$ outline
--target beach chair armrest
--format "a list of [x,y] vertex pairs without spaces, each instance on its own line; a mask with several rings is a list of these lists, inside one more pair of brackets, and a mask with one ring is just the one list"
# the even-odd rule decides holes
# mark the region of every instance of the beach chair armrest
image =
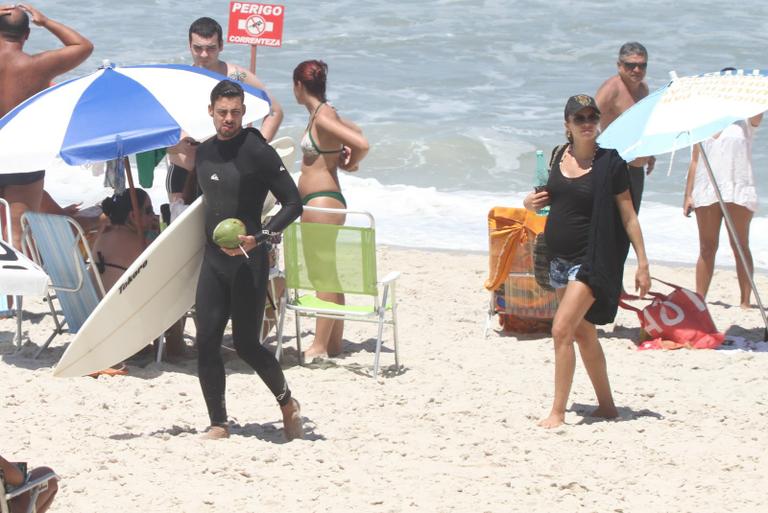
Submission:
[[47,483],[52,479],[59,480],[59,476],[53,472],[45,474],[42,476],[27,481],[6,494],[6,499],[10,500],[31,490],[42,485],[47,486]]
[[396,271],[394,271],[389,273],[381,280],[379,282],[380,285],[387,285],[393,282],[400,277],[401,273]]

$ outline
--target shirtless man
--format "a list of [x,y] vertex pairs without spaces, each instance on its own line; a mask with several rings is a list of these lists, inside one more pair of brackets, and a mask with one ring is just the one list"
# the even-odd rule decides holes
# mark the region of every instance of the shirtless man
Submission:
[[[18,4],[14,6],[0,6],[0,116],[4,115],[30,97],[48,87],[54,78],[73,69],[90,56],[94,46],[90,41],[69,27],[48,18],[35,8],[26,4]],[[13,246],[21,248],[21,235],[20,218],[26,210],[38,211],[41,205],[45,170],[29,173],[0,174],[0,195],[10,203],[13,231]],[[30,34],[29,19],[35,24],[48,30],[63,43],[65,47],[30,55],[24,52],[23,47]]]
[[[595,96],[601,115],[601,129],[605,130],[611,123],[625,111],[650,93],[645,79],[648,57],[647,51],[643,45],[637,42],[627,42],[620,49],[617,64],[618,74],[605,81],[598,90]],[[647,174],[651,173],[655,164],[655,157],[639,157],[628,164],[630,179],[630,192],[636,212],[639,211],[644,185],[645,166],[647,166]]]
[[[272,111],[262,122],[260,131],[267,141],[271,141],[278,130],[283,118],[283,112],[281,106],[267,91],[263,83],[251,72],[239,66],[220,60],[219,56],[223,48],[223,34],[221,25],[211,18],[203,17],[193,22],[189,29],[189,45],[194,65],[226,76],[230,79],[250,85],[265,91],[270,98]],[[166,184],[171,203],[179,199],[185,200],[184,186],[188,172],[194,165],[197,142],[183,137],[181,142],[168,150],[171,166],[169,170]],[[190,203],[194,195],[187,190],[185,203]],[[190,180],[190,186],[194,184],[194,180]]]

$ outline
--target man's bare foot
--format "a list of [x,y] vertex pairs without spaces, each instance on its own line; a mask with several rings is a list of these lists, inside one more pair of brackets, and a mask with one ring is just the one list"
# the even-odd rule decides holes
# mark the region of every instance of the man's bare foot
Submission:
[[752,308],[753,306],[749,303],[741,303],[740,306],[741,309],[747,310]]
[[537,426],[547,429],[555,428],[560,426],[564,424],[564,414],[551,413],[548,417],[539,421]]
[[210,440],[214,440],[225,439],[229,437],[229,431],[227,426],[220,426],[214,425],[209,427],[205,433],[201,435],[200,439]]
[[619,416],[618,409],[614,406],[599,406],[589,414],[593,417],[599,417],[609,419],[615,418]]
[[304,435],[299,402],[292,397],[290,401],[286,406],[281,406],[281,410],[283,415],[284,435],[287,441],[290,441],[294,439],[302,439]]

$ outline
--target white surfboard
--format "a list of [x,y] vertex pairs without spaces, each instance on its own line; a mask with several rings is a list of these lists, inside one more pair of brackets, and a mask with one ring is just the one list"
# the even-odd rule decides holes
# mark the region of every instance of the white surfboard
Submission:
[[[205,244],[203,198],[198,198],[136,259],[100,302],[78,332],[53,371],[56,377],[75,377],[89,374],[123,361],[147,345],[161,334],[193,306]],[[289,152],[288,145],[281,137],[281,158],[288,160],[295,150],[291,139]]]
[[139,256],[103,298],[78,332],[54,369],[54,377],[73,377],[87,375],[120,362],[134,354],[147,345],[175,322],[192,307],[205,244],[203,198],[198,198]]

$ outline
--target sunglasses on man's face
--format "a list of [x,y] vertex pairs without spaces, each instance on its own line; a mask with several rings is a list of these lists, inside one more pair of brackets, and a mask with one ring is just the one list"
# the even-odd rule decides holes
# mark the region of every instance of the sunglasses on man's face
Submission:
[[647,68],[647,62],[638,63],[634,63],[630,62],[620,61],[623,67],[628,70],[631,71],[635,69],[646,70]]
[[572,120],[574,124],[578,125],[582,125],[588,123],[594,124],[599,123],[600,117],[597,113],[593,113],[588,115],[579,114],[573,115]]

